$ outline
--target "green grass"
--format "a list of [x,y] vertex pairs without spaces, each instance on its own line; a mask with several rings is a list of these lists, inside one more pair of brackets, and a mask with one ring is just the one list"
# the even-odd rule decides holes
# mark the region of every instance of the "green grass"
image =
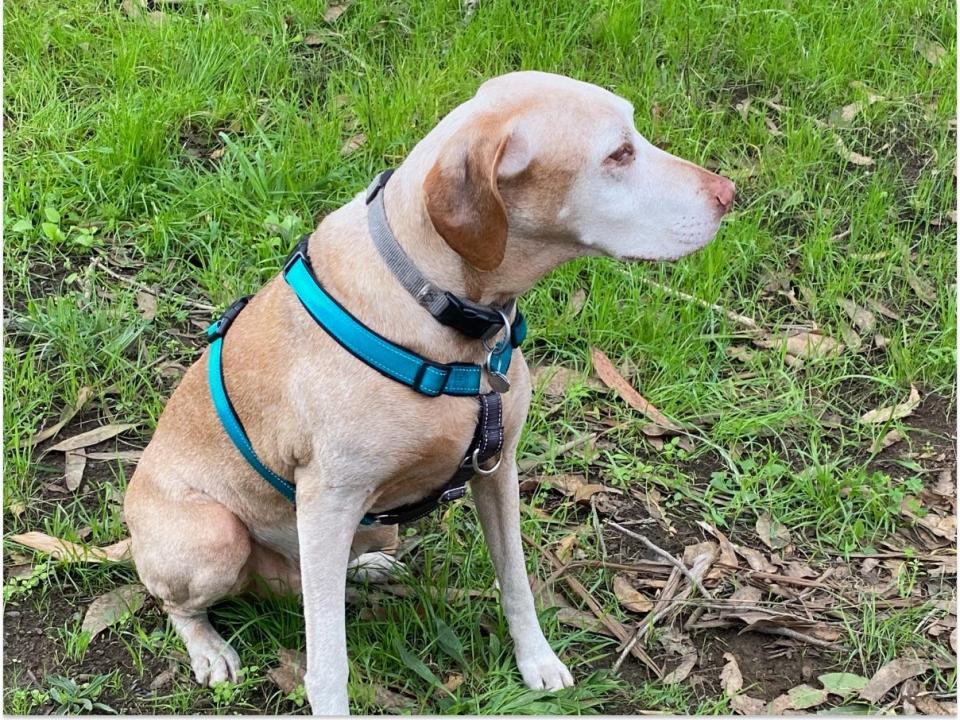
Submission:
[[[593,258],[559,268],[525,298],[531,361],[589,371],[591,345],[606,352],[641,392],[669,416],[697,428],[691,450],[650,451],[632,411],[611,396],[576,385],[561,399],[536,395],[520,456],[538,455],[606,422],[631,422],[599,443],[547,462],[537,472],[583,472],[624,489],[659,488],[671,518],[708,519],[736,536],[766,511],[790,527],[803,554],[822,559],[868,548],[903,524],[899,502],[930,479],[924,465],[876,465],[867,448],[891,428],[910,428],[910,417],[886,427],[858,425],[863,411],[903,401],[914,383],[925,398],[956,395],[956,226],[947,215],[956,208],[956,33],[954,5],[926,0],[797,3],[660,1],[632,2],[482,2],[471,15],[456,1],[356,2],[332,25],[316,0],[158,3],[163,18],[129,17],[116,2],[81,0],[67,5],[30,0],[4,4],[4,369],[4,532],[37,531],[103,545],[126,535],[110,486],[122,492],[131,467],[116,463],[88,465],[86,491],[77,498],[45,495],[44,486],[62,474],[61,458],[33,450],[28,440],[91,386],[84,427],[107,422],[135,422],[134,445],[145,445],[172,388],[171,364],[189,365],[202,349],[200,326],[216,314],[193,303],[222,307],[272,277],[294,238],[362,189],[380,168],[397,164],[438,119],[491,76],[515,69],[546,69],[603,85],[634,102],[639,131],[667,150],[730,176],[738,182],[737,208],[705,251],[674,265],[625,265]],[[415,710],[434,713],[595,712],[627,705],[678,712],[729,713],[723,696],[703,697],[684,687],[629,683],[581,666],[578,689],[555,697],[525,691],[513,666],[509,638],[495,601],[443,602],[441,587],[490,589],[494,577],[472,513],[460,508],[420,526],[423,541],[411,559],[416,599],[384,598],[376,616],[353,615],[348,629],[354,711],[375,711],[374,681],[416,697]],[[137,706],[163,712],[298,709],[265,677],[279,647],[303,647],[302,615],[298,602],[237,599],[215,611],[250,669],[239,687],[213,692],[180,679]],[[743,329],[720,314],[660,289],[650,281],[747,315],[771,331],[815,324],[838,339],[849,320],[837,301],[881,302],[901,319],[877,317],[887,347],[851,351],[795,369],[778,352],[758,350],[746,364],[727,356],[728,347],[748,344]],[[65,659],[86,658],[75,610],[103,591],[135,579],[131,569],[54,563],[52,574],[14,598],[47,619]],[[915,643],[916,616],[852,608],[851,658],[866,673]],[[152,671],[180,644],[150,605],[128,624],[95,640],[120,646],[131,666]],[[6,668],[5,706],[13,713],[57,703],[49,692],[126,707],[121,679],[82,689],[39,679],[44,692]],[[546,609],[542,616],[550,640],[573,663],[609,664],[616,647],[604,637],[561,627]],[[545,544],[565,535],[569,509],[561,506],[551,524],[529,513],[523,529]],[[450,696],[408,662],[412,655],[443,682],[445,672],[464,672],[467,681]],[[155,318],[143,318],[133,282],[160,294]],[[830,113],[857,100],[865,106],[847,127],[829,126]],[[875,160],[868,168],[846,162],[835,149],[838,135],[847,147]],[[603,574],[585,574],[584,583],[610,600]],[[768,288],[778,277],[796,292],[797,305]],[[457,640],[462,656],[437,641],[441,622]],[[361,131],[367,142],[346,158],[339,150]],[[946,49],[938,63],[923,55],[930,42]],[[587,295],[579,312],[568,301],[578,290]],[[933,290],[921,298],[912,277]],[[530,572],[550,572],[531,556]]]

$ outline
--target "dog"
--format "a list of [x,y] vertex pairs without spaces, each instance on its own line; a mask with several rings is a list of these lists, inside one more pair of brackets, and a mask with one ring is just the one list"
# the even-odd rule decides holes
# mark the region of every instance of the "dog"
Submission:
[[[426,397],[348,352],[308,312],[281,275],[268,282],[235,318],[222,346],[222,369],[231,404],[259,458],[295,490],[295,506],[257,473],[225,430],[210,394],[210,350],[189,369],[167,404],[126,492],[125,509],[135,564],[145,587],[159,600],[186,647],[198,683],[236,680],[240,658],[208,621],[207,608],[225,597],[259,587],[282,593],[302,593],[307,637],[306,693],[314,714],[348,714],[344,587],[351,562],[396,540],[396,526],[360,524],[367,515],[414,503],[437,492],[463,459],[477,425],[477,398],[448,395]],[[656,148],[636,131],[630,102],[593,84],[540,72],[517,72],[490,79],[423,138],[380,190],[389,227],[411,264],[431,283],[482,307],[507,308],[554,266],[580,256],[606,256],[626,260],[676,260],[707,245],[734,201],[733,182]],[[519,348],[501,378],[490,368],[488,338],[478,340],[438,321],[399,281],[371,241],[368,198],[361,194],[322,220],[305,246],[318,283],[365,328],[436,363],[487,363],[478,392],[502,388],[500,461],[495,470],[479,466],[470,487],[494,567],[520,673],[529,688],[556,690],[573,685],[571,673],[550,647],[539,626],[521,547],[516,449],[532,396],[528,369]],[[390,558],[379,555],[379,569],[389,573]]]

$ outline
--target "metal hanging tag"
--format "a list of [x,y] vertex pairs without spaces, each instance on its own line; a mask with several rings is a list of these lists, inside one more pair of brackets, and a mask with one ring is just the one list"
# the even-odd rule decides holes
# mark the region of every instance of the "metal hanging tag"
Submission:
[[486,368],[488,375],[488,380],[493,391],[500,393],[504,393],[508,392],[511,386],[509,381],[505,375],[497,371],[490,368],[489,364],[487,364]]

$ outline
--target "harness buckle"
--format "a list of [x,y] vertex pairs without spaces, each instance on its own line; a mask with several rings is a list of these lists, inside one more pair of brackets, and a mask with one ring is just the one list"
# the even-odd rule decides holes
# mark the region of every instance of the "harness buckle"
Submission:
[[206,330],[209,343],[223,337],[229,327],[253,296],[251,294],[238,299],[231,304],[217,321],[216,321]]

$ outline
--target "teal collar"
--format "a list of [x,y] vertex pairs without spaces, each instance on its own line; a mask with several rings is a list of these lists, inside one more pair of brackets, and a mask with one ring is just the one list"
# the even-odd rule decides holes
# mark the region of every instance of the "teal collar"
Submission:
[[437,363],[383,337],[364,325],[325,290],[313,272],[307,254],[307,235],[299,243],[287,261],[283,273],[285,279],[311,317],[346,350],[382,374],[422,394],[433,397],[438,395],[475,396],[480,394],[480,382],[484,371],[505,377],[509,368],[513,349],[519,346],[526,336],[526,323],[519,309],[501,340],[489,349],[488,361],[483,365],[462,363]]

